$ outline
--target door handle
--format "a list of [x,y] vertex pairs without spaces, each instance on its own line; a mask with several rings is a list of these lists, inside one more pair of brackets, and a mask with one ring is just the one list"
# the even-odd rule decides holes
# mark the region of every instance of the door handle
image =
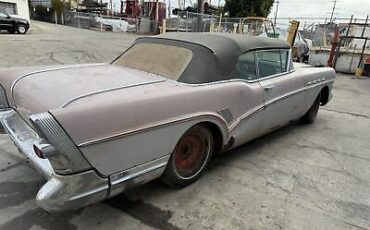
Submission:
[[272,85],[268,86],[265,86],[264,89],[266,91],[270,91],[275,87]]

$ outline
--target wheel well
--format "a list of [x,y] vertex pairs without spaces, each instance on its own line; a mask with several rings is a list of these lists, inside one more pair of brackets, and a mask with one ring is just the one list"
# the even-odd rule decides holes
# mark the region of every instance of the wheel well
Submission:
[[329,100],[329,88],[330,87],[326,86],[324,87],[323,87],[320,93],[320,103],[322,106],[327,104]]
[[219,127],[215,124],[211,122],[203,122],[198,124],[198,125],[202,125],[206,127],[211,131],[214,141],[214,151],[215,153],[220,152],[223,146],[223,138],[222,133]]
[[25,23],[21,22],[17,22],[15,25],[16,29],[19,25],[22,25],[26,27],[27,29],[27,25]]

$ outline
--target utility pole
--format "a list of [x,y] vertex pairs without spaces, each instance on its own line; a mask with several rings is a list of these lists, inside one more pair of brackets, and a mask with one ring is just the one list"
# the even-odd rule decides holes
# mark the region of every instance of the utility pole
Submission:
[[113,5],[112,0],[110,0],[110,14],[112,17],[113,13]]
[[276,1],[276,7],[274,21],[274,25],[276,29],[276,24],[278,12],[279,6],[280,1]]
[[198,10],[197,8],[197,13],[203,14],[204,12],[204,0],[198,0],[197,3],[198,4],[197,6]]
[[197,26],[196,31],[198,32],[202,32],[202,28],[201,30],[202,25],[202,21],[203,15],[202,15],[204,12],[204,0],[198,0],[197,3]]
[[335,1],[331,1],[334,3],[333,8],[331,14],[330,20],[329,23],[332,24],[333,22],[333,17],[336,7],[337,0],[333,0]]
[[168,9],[168,18],[171,18],[171,0],[169,0]]

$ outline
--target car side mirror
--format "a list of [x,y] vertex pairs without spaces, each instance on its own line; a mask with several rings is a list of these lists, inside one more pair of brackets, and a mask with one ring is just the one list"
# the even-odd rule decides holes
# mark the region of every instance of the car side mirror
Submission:
[[8,14],[6,18],[9,19],[11,18]]

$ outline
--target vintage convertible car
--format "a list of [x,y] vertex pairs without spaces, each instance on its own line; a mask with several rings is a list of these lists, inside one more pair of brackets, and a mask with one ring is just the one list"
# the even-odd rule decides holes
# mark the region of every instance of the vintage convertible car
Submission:
[[205,170],[213,152],[229,150],[298,119],[306,123],[311,123],[315,120],[319,107],[329,102],[335,74],[332,68],[315,68],[303,65],[293,66],[289,44],[281,40],[230,34],[182,33],[169,33],[161,36],[139,38],[128,50],[111,63],[21,68],[6,68],[0,70],[0,119],[3,126],[18,147],[48,180],[39,191],[36,198],[38,205],[48,211],[72,210],[114,196],[128,189],[158,178],[172,186],[183,187],[197,180]]

